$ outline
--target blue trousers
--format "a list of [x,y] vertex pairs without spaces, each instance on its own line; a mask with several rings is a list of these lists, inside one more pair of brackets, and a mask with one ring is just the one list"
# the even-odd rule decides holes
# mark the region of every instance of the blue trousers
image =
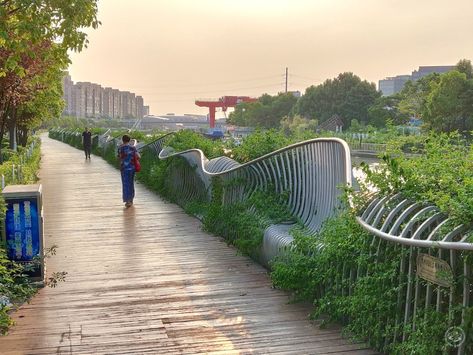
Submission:
[[134,196],[135,196],[134,185],[134,179],[135,171],[133,170],[121,170],[122,190],[123,202],[133,202]]

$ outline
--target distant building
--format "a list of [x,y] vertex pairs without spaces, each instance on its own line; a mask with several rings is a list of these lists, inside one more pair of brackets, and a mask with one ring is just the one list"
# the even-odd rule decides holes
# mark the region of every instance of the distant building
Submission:
[[404,86],[407,81],[411,80],[415,81],[421,78],[433,73],[437,73],[441,74],[449,71],[454,69],[456,66],[420,66],[417,70],[413,71],[411,75],[400,75],[393,77],[388,77],[379,81],[378,85],[378,89],[382,92],[383,96],[389,96],[394,94],[402,90]]
[[103,116],[108,118],[112,118],[114,117],[113,112],[113,89],[109,87],[105,88],[104,87],[103,93],[102,112]]
[[137,96],[133,93],[126,91],[122,91],[108,87],[104,88],[98,84],[87,82],[79,82],[74,84],[69,74],[66,71],[63,80],[63,97],[65,104],[63,115],[67,115],[86,118],[113,118],[117,119],[136,118],[143,118],[145,113],[149,114],[149,106],[146,112],[143,97]]
[[135,117],[140,118],[144,117],[144,101],[142,96],[136,96],[135,101],[136,102],[135,109]]
[[70,74],[66,73],[63,78],[63,94],[65,103],[64,112],[65,115],[73,115],[74,111],[74,107],[73,103],[74,101],[73,96],[73,92],[74,84],[72,80]]
[[86,117],[86,88],[84,84],[85,83],[80,83],[75,84],[73,90],[74,109],[72,113],[73,116],[80,117]]
[[420,66],[418,70],[414,71],[413,71],[411,76],[414,81],[433,73],[437,73],[441,74],[452,70],[455,69],[455,66]]
[[411,76],[409,75],[399,75],[395,77],[389,77],[385,79],[381,80],[379,80],[379,89],[383,94],[383,96],[387,96],[392,95],[402,90],[402,89],[407,81],[411,80]]

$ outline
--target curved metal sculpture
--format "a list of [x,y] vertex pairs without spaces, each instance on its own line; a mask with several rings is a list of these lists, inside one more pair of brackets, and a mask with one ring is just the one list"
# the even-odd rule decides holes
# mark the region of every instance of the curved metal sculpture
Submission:
[[404,245],[416,247],[435,248],[461,250],[473,250],[473,243],[467,241],[470,235],[466,233],[467,229],[463,224],[448,227],[451,221],[434,206],[413,202],[403,198],[401,194],[397,194],[393,196],[379,197],[372,200],[361,216],[356,218],[362,227],[369,232],[383,239]]
[[[159,159],[167,159],[173,157],[182,157],[187,161],[202,182],[201,187],[210,199],[210,189],[213,177],[218,177],[224,180],[222,185],[224,189],[222,203],[231,204],[244,200],[257,190],[266,189],[271,186],[278,193],[283,193],[287,195],[286,203],[291,212],[310,232],[314,233],[319,230],[323,222],[329,217],[333,215],[338,204],[341,191],[340,186],[351,186],[351,165],[350,152],[347,144],[343,140],[336,138],[321,138],[306,141],[288,146],[244,164],[239,163],[227,157],[220,157],[209,161],[200,149],[193,149],[177,153],[167,147],[159,153]],[[265,232],[263,242],[263,255],[267,262],[278,254],[291,243],[293,239],[289,232],[293,224],[279,224],[270,226]],[[183,173],[174,183],[178,183],[180,191],[188,191],[196,188],[195,181],[191,180],[187,174]]]

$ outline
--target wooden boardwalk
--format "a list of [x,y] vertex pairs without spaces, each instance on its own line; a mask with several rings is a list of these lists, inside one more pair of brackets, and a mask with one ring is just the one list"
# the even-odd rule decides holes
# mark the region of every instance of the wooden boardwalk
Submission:
[[308,321],[308,307],[288,303],[288,294],[272,288],[266,270],[245,257],[239,255],[221,239],[203,232],[199,221],[187,215],[178,206],[165,202],[142,186],[137,185],[135,206],[125,210],[121,201],[120,178],[118,171],[96,156],[85,162],[83,152],[43,136],[41,179],[43,186],[46,245],[58,245],[58,254],[47,261],[48,272],[67,271],[67,281],[56,288],[43,288],[30,303],[22,306],[14,315],[15,325],[7,336],[0,338],[0,354],[165,354],[184,353],[329,354],[370,354],[374,352],[359,344],[353,344],[341,337],[339,328],[321,329]]

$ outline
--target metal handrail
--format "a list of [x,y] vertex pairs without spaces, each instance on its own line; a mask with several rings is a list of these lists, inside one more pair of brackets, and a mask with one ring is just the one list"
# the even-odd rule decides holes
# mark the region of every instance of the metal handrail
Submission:
[[153,141],[146,144],[138,148],[140,151],[147,147],[152,145],[161,140],[171,135],[173,135],[177,132],[169,132],[171,133],[167,133],[154,140]]
[[[210,161],[205,156],[202,150],[196,148],[170,154],[166,153],[167,152],[164,148],[159,155],[159,159],[165,159],[194,152],[198,153],[200,156],[201,167],[205,173],[211,176],[217,176],[229,173],[253,165],[258,162],[262,161],[271,157],[298,147],[305,146],[311,143],[322,142],[338,142],[343,146],[346,156],[350,157],[350,150],[348,144],[344,140],[337,138],[317,138],[296,143],[267,154],[245,163],[241,164],[235,161],[238,165],[227,170],[223,170],[218,172],[212,172],[205,169],[206,162]],[[351,160],[347,160],[347,173],[346,178],[347,182],[351,187]]]
[[[443,236],[438,236],[441,226],[445,226],[450,220],[446,215],[441,214],[435,206],[429,205],[423,205],[403,199],[401,195],[399,194],[393,196],[373,199],[364,210],[361,215],[356,217],[357,221],[365,230],[382,239],[396,243],[412,247],[431,248],[453,250],[473,250],[473,243],[466,241],[468,235],[454,242],[452,239],[468,231],[467,225],[461,224],[456,226]],[[434,230],[430,233],[425,232],[429,230]],[[393,226],[387,231],[389,225]],[[404,224],[404,229],[399,227]]]
[[[184,203],[188,200],[187,196],[207,196],[207,200],[211,198],[212,178],[219,177],[225,181],[222,198],[222,204],[231,204],[248,199],[256,191],[273,186],[277,193],[288,192],[287,205],[290,212],[313,234],[319,230],[325,220],[335,214],[341,192],[340,185],[351,186],[351,161],[349,147],[344,141],[338,138],[317,138],[298,143],[282,148],[246,163],[241,164],[225,156],[208,160],[200,149],[191,149],[175,153],[163,148],[158,157],[162,159],[181,157],[189,162],[190,169],[174,172],[173,181],[169,188],[174,190],[176,194],[181,195]],[[293,224],[276,224],[268,227],[264,232],[262,251],[266,263],[288,248],[294,240],[290,232]],[[231,181],[240,182],[235,184]]]

